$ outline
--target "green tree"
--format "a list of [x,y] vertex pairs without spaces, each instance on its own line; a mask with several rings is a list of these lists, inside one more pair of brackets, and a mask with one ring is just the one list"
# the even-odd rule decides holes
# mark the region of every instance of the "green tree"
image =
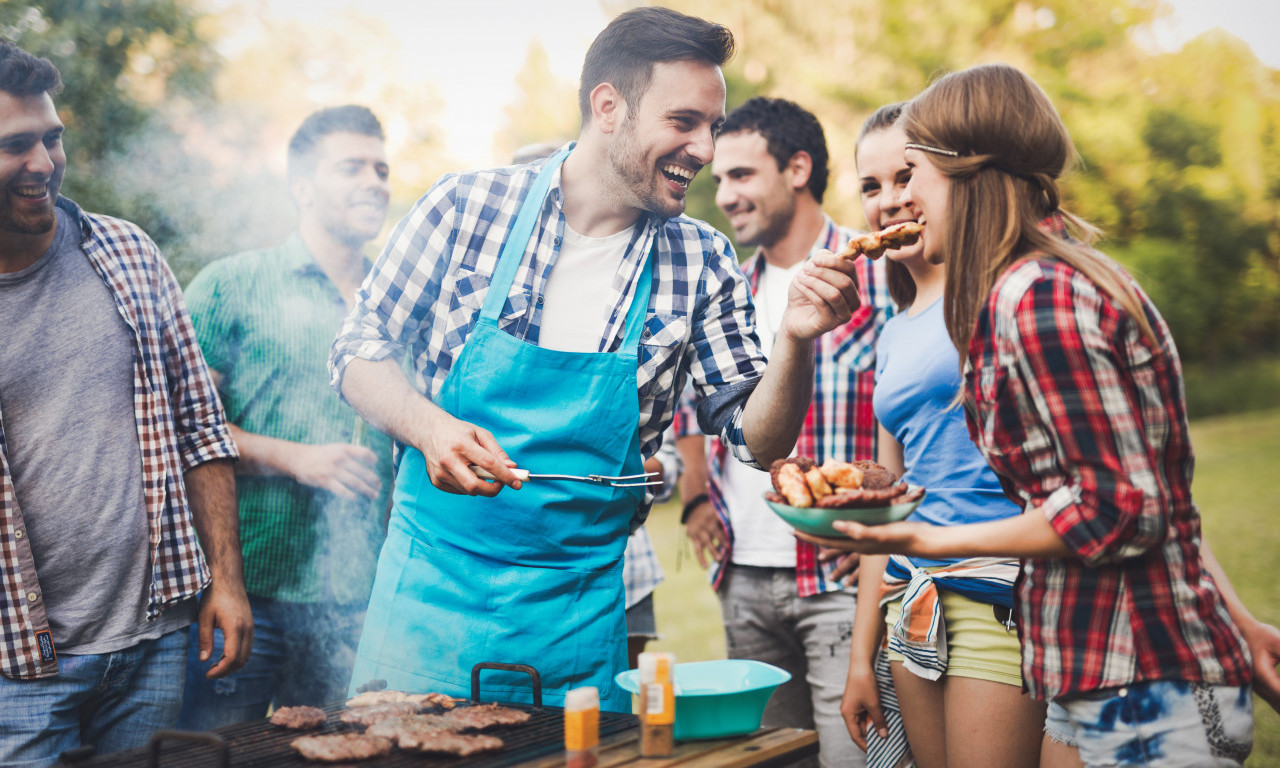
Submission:
[[181,139],[166,120],[156,120],[158,110],[202,109],[212,101],[212,80],[220,60],[202,33],[202,16],[190,4],[174,0],[134,0],[98,3],[88,0],[47,0],[37,3],[7,1],[0,4],[0,33],[34,54],[50,58],[60,69],[65,87],[55,100],[67,130],[68,171],[63,192],[86,208],[128,218],[142,225],[163,248],[180,240],[180,226],[166,208],[165,201],[118,183],[117,171],[123,158],[133,152],[139,141],[151,142],[154,151],[168,150]]
[[[1019,65],[1042,85],[1060,111],[1082,156],[1082,168],[1064,181],[1066,207],[1100,225],[1108,235],[1103,247],[1140,273],[1188,358],[1214,360],[1280,349],[1280,97],[1280,73],[1262,66],[1242,42],[1224,33],[1207,33],[1172,54],[1154,54],[1136,42],[1166,8],[1160,0],[974,0],[962,4],[941,0],[837,0],[805,4],[763,0],[673,0],[665,4],[731,27],[740,52],[726,69],[730,108],[756,93],[791,98],[815,113],[824,124],[831,153],[832,179],[825,208],[841,223],[862,224],[853,147],[862,120],[880,104],[909,99],[940,74],[991,60]],[[720,225],[708,179],[698,178],[691,190],[690,212]]]

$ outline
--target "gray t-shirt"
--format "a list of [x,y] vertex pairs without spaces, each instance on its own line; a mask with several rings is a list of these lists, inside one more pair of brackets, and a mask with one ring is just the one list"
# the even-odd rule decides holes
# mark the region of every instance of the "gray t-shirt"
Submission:
[[141,459],[133,402],[134,349],[131,332],[108,289],[81,248],[77,224],[60,208],[54,244],[35,264],[17,273],[0,274],[0,316],[5,318],[5,341],[0,346],[0,406],[3,410],[6,449],[16,493],[30,541],[53,640],[59,653],[106,653],[123,649],[191,623],[195,601],[163,613],[155,622],[145,620],[151,577],[149,530],[143,496]]

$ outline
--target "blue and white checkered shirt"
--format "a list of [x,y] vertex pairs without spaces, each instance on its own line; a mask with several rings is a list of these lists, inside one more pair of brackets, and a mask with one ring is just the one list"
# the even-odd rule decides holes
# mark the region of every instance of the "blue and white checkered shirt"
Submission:
[[[616,352],[623,338],[626,312],[647,254],[655,244],[652,291],[639,350],[637,378],[640,412],[641,453],[646,458],[655,454],[688,376],[700,395],[698,419],[705,433],[720,435],[739,459],[755,467],[741,430],[742,407],[764,370],[765,360],[754,331],[754,311],[748,286],[727,239],[708,224],[683,216],[667,219],[646,215],[639,221],[605,302],[606,325],[597,351]],[[336,339],[330,355],[331,384],[339,391],[346,366],[355,358],[376,361],[410,355],[415,389],[434,399],[476,322],[503,244],[512,229],[520,206],[544,160],[532,164],[442,177],[399,223],[357,295],[357,302]],[[499,319],[499,329],[529,343],[538,343],[544,293],[564,237],[563,193],[558,170]]]

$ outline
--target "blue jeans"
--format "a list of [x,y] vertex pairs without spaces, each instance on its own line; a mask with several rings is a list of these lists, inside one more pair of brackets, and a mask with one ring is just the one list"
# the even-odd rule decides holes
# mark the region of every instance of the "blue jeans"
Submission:
[[302,604],[249,596],[254,622],[254,637],[251,657],[244,667],[229,676],[210,681],[204,674],[222,655],[222,633],[215,629],[214,649],[208,661],[200,662],[194,626],[186,672],[186,690],[179,727],[202,731],[265,717],[270,706],[324,705],[345,699],[364,617],[366,605]]
[[1142,766],[1146,768],[1227,768],[1241,765],[1251,750],[1253,723],[1251,687],[1216,686],[1178,681],[1155,681],[1096,691],[1049,704],[1044,731],[1053,739],[1078,748],[1081,762],[1090,768],[1110,768],[1114,766]]
[[41,768],[55,764],[61,752],[92,743],[98,755],[146,745],[154,731],[175,727],[183,695],[183,669],[187,653],[188,631],[184,628],[114,653],[59,656],[57,677],[18,681],[0,676],[0,764],[9,768]]

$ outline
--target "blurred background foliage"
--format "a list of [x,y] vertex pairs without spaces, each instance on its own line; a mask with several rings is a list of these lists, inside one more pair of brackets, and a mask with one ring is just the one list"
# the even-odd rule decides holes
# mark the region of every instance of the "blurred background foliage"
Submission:
[[[1083,166],[1066,182],[1066,205],[1106,230],[1103,248],[1135,272],[1166,315],[1189,367],[1212,374],[1280,353],[1280,71],[1263,65],[1240,40],[1222,32],[1205,33],[1174,53],[1152,53],[1148,26],[1169,10],[1157,0],[819,0],[679,0],[663,4],[724,23],[735,32],[739,53],[726,70],[730,108],[758,94],[791,98],[817,114],[826,128],[833,168],[826,208],[840,222],[862,226],[853,145],[863,119],[881,104],[908,99],[941,73],[997,59],[1022,67],[1045,88],[1059,108],[1080,150]],[[211,259],[278,239],[294,226],[283,177],[285,143],[301,117],[321,103],[368,102],[383,116],[393,150],[394,216],[404,211],[442,171],[456,170],[434,120],[440,98],[431,84],[404,77],[395,63],[400,39],[380,21],[351,10],[337,27],[276,22],[230,3],[210,13],[196,0],[0,0],[0,33],[59,64],[67,86],[57,102],[69,129],[67,194],[88,208],[136,220],[162,245],[184,282]],[[494,127],[494,157],[504,158],[524,144],[573,138],[577,132],[576,83],[556,78],[540,43],[530,45],[504,125]],[[692,187],[689,213],[723,228],[708,174],[702,173]],[[1242,398],[1225,395],[1195,406],[1200,414],[1233,408]],[[1280,393],[1280,365],[1257,366],[1267,391]],[[227,37],[247,24],[260,26],[257,43],[227,44]],[[637,3],[603,0],[610,15]]]

